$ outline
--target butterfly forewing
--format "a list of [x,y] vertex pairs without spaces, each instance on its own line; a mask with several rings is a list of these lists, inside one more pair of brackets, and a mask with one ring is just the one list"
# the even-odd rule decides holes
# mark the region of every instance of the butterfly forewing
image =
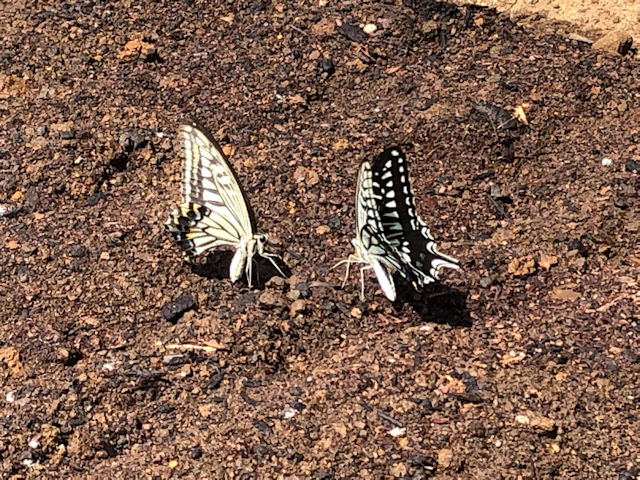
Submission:
[[238,232],[238,238],[244,238],[251,237],[256,231],[254,216],[245,195],[236,178],[235,173],[225,157],[221,149],[205,129],[195,122],[181,126],[180,131],[183,137],[185,149],[185,162],[183,188],[183,195],[185,203],[195,203],[205,206],[224,217]]
[[374,160],[372,167],[372,189],[378,202],[378,210],[384,238],[397,249],[408,269],[400,269],[400,273],[412,282],[415,278],[420,286],[438,279],[439,270],[444,267],[457,268],[457,260],[438,252],[434,241],[427,227],[417,214],[409,180],[408,161],[400,148],[392,147],[387,149]]
[[193,257],[216,247],[229,246],[236,248],[244,241],[252,237],[256,231],[251,209],[231,167],[220,148],[204,127],[194,121],[180,127],[185,152],[184,175],[182,186],[183,204],[171,213],[166,225],[187,257]]

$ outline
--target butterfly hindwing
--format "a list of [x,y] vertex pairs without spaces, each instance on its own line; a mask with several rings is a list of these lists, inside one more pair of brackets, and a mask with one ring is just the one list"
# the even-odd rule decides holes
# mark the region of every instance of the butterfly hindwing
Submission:
[[401,274],[415,285],[416,280],[419,287],[438,279],[439,270],[444,267],[458,268],[458,262],[453,258],[442,254],[437,250],[435,242],[426,225],[417,214],[409,179],[409,163],[401,149],[397,147],[390,147],[373,160],[372,168],[372,188],[376,201],[384,238],[399,252],[406,267],[399,270]]

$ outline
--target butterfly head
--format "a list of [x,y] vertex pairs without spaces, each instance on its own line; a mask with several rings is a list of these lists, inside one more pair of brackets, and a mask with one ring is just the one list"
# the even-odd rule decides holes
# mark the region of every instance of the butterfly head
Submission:
[[268,241],[269,235],[265,233],[261,233],[254,236],[255,243],[258,254],[262,255],[264,254],[266,245]]

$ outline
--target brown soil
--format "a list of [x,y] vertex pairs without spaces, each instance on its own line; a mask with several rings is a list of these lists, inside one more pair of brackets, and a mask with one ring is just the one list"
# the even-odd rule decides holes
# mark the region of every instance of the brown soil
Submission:
[[[116,0],[112,2],[5,2],[0,9],[0,125],[0,245],[0,468],[4,478],[305,478],[634,479],[640,469],[640,381],[639,304],[640,73],[636,60],[590,50],[583,42],[526,31],[495,11],[428,1],[273,3]],[[232,285],[223,273],[228,255],[211,255],[208,265],[188,267],[162,225],[179,198],[182,153],[175,133],[181,119],[196,114],[222,142],[248,191],[262,229],[271,233],[271,250],[282,253],[294,276],[250,290],[243,281]],[[407,146],[418,207],[443,251],[461,259],[462,271],[448,271],[441,285],[419,295],[404,288],[400,300],[391,305],[367,276],[367,303],[359,302],[357,273],[341,290],[342,271],[328,268],[351,251],[354,184],[360,161],[394,142]],[[336,21],[378,25],[375,34],[355,43],[337,30]],[[170,305],[181,296],[190,296],[198,307],[168,322]],[[524,104],[528,124],[509,118],[514,107]]]

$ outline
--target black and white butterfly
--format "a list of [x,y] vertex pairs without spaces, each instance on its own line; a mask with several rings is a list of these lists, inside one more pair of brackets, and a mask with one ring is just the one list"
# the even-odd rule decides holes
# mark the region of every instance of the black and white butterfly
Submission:
[[279,256],[266,252],[265,248],[268,238],[267,234],[257,232],[255,217],[245,194],[238,182],[237,177],[221,149],[206,129],[195,120],[181,126],[180,130],[184,143],[185,158],[182,188],[183,203],[171,213],[165,225],[167,229],[173,236],[186,258],[191,258],[218,247],[233,247],[235,251],[230,267],[230,280],[235,283],[245,272],[250,288],[252,285],[252,261],[256,254],[268,259],[281,274],[285,276],[275,260]]
[[399,270],[400,274],[408,280],[418,289],[429,283],[438,280],[440,270],[445,267],[455,269],[459,268],[457,259],[438,252],[434,239],[426,225],[417,214],[409,179],[409,163],[400,147],[392,147],[383,151],[372,163],[372,186],[373,194],[376,199],[384,239],[399,252],[406,267]]
[[378,201],[382,199],[374,193],[371,164],[365,160],[361,165],[357,181],[356,194],[356,236],[350,241],[355,249],[355,254],[350,254],[348,258],[337,263],[332,269],[346,262],[346,271],[343,288],[348,278],[351,263],[365,264],[360,268],[361,286],[360,298],[364,301],[364,270],[373,269],[380,285],[386,296],[393,302],[396,298],[396,291],[392,275],[394,270],[403,271],[403,276],[408,277],[412,275],[395,246],[388,242],[384,236],[383,227],[378,210]]

